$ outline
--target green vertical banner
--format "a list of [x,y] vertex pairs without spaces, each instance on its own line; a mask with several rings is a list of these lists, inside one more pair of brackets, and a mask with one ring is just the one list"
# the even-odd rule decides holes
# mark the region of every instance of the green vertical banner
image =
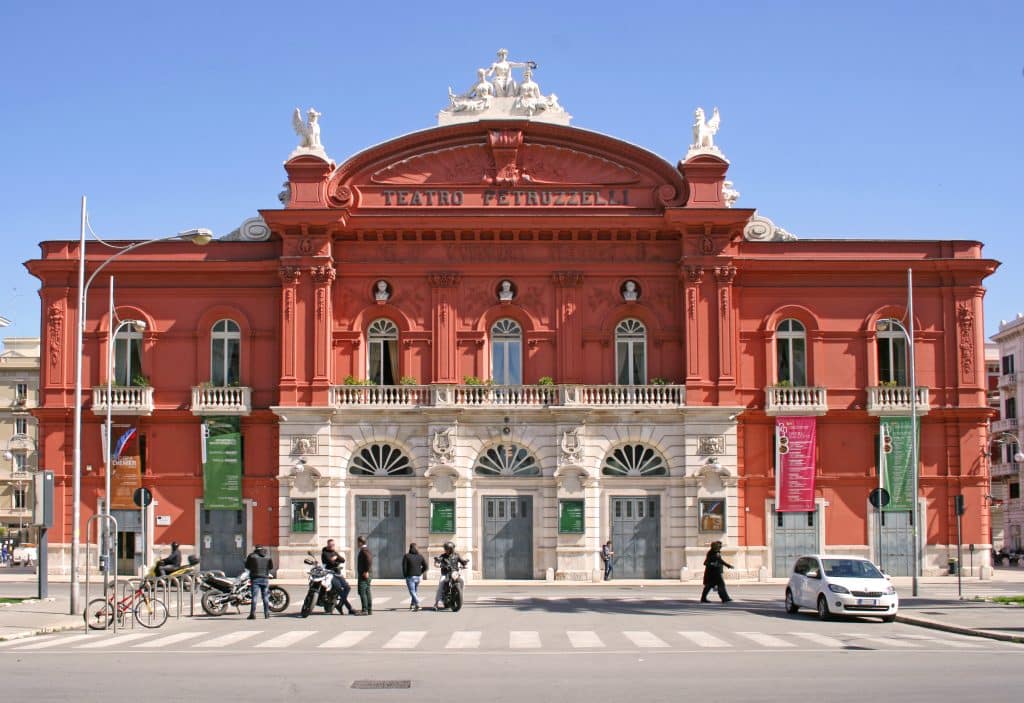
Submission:
[[889,491],[890,501],[883,511],[913,511],[913,470],[911,457],[912,445],[911,439],[912,427],[911,417],[880,417],[879,465],[882,487]]
[[238,510],[242,509],[242,470],[240,421],[239,417],[206,417],[204,421],[203,483],[204,493],[204,509]]

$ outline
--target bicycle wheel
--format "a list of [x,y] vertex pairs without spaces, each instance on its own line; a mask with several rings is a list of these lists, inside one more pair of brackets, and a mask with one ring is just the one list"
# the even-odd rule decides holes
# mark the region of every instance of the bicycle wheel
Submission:
[[159,599],[151,598],[153,599],[144,599],[138,602],[134,610],[134,615],[137,622],[144,627],[149,628],[156,628],[162,626],[168,618],[168,610],[165,604]]
[[114,616],[114,609],[112,604],[107,600],[101,598],[90,601],[83,614],[84,620],[89,628],[95,630],[103,630],[108,628],[112,624]]

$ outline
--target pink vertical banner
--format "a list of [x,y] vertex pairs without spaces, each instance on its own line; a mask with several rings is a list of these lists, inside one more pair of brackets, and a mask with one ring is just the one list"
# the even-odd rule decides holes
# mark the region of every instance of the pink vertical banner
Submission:
[[776,512],[809,512],[815,510],[815,465],[816,443],[816,417],[776,417]]

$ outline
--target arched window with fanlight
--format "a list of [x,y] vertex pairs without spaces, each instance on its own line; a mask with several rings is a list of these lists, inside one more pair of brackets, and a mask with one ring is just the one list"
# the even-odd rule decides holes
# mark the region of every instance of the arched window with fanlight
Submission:
[[884,319],[879,321],[876,326],[877,337],[878,379],[880,384],[907,386],[907,340],[906,333],[901,323],[894,319]]
[[121,386],[149,386],[149,381],[144,374],[142,366],[142,351],[143,333],[131,325],[123,325],[120,329],[114,339],[114,384]]
[[386,443],[373,443],[361,448],[352,458],[349,468],[349,473],[355,476],[391,477],[398,476],[410,476],[414,474],[411,462],[401,449]]
[[399,332],[397,326],[391,320],[382,318],[374,321],[370,324],[368,331],[368,362],[367,379],[378,385],[396,385],[398,377],[398,340]]
[[651,447],[643,444],[626,444],[616,448],[606,457],[602,466],[602,474],[608,476],[635,477],[668,476],[668,469],[663,457]]
[[523,446],[513,443],[504,443],[490,448],[480,455],[474,468],[474,473],[479,476],[506,477],[525,477],[541,475],[541,470],[534,456]]
[[491,326],[491,377],[495,384],[502,385],[522,385],[522,330],[519,324],[514,320],[505,318],[497,321]]
[[618,324],[615,331],[616,353],[616,382],[621,385],[642,385],[646,383],[647,364],[646,343],[646,329],[641,321],[634,319],[625,319]]
[[228,319],[221,319],[214,324],[211,331],[211,385],[216,386],[227,386],[238,385],[240,376],[240,340],[241,336],[239,326],[235,321]]
[[806,331],[804,325],[796,319],[785,319],[780,322],[776,331],[777,383],[783,383],[793,386],[807,386],[806,359]]

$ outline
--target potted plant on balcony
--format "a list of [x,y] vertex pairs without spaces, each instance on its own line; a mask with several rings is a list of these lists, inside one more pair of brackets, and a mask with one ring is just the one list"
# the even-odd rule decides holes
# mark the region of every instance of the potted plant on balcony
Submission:
[[660,377],[655,377],[649,380],[649,385],[661,386],[670,385],[671,382],[667,379]]
[[130,386],[135,387],[147,387],[151,386],[149,378],[144,374],[140,372],[134,374],[131,378]]
[[413,385],[419,385],[419,382],[417,378],[410,376],[402,376],[399,382],[400,385],[404,385],[408,386]]
[[488,386],[493,385],[493,380],[489,379],[485,381],[476,376],[471,375],[467,375],[463,377],[463,385],[474,386]]
[[779,388],[789,388],[793,385],[791,381],[786,379],[782,379],[777,381],[774,385],[774,387]]
[[555,384],[553,377],[549,376],[543,376],[538,379],[537,384],[541,386],[554,386]]
[[360,379],[350,374],[344,378],[343,385],[350,386],[372,386],[377,384],[373,381],[368,379]]

